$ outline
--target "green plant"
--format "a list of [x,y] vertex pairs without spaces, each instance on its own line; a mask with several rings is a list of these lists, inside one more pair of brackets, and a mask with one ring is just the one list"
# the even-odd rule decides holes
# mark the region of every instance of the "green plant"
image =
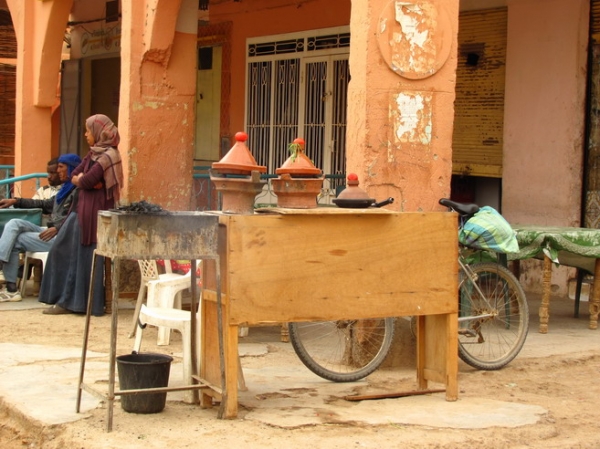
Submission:
[[292,143],[288,145],[288,149],[291,155],[291,160],[292,164],[297,158],[299,154],[299,153],[303,152],[305,143],[304,139],[298,138],[296,138]]

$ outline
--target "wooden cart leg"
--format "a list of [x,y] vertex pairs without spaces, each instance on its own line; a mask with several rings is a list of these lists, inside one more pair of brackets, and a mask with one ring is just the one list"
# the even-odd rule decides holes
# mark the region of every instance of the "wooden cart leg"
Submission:
[[600,259],[596,259],[595,265],[594,276],[594,281],[592,291],[591,299],[589,304],[590,320],[589,324],[589,328],[595,330],[598,326],[598,319],[600,308]]
[[456,401],[458,398],[458,360],[457,356],[458,352],[458,314],[447,314],[446,317],[447,337],[446,354],[446,401]]
[[238,354],[238,369],[237,373],[238,377],[238,387],[240,391],[244,391],[244,392],[248,390],[246,385],[242,367],[241,363],[241,359]]
[[544,255],[543,266],[543,291],[541,304],[539,310],[539,333],[545,334],[548,332],[549,312],[549,305],[551,289],[551,285],[552,263],[551,259]]
[[425,325],[425,316],[417,316],[416,320],[417,322],[417,341],[416,346],[417,352],[416,359],[417,365],[416,369],[417,373],[417,380],[418,388],[422,390],[427,389],[428,383],[425,377],[426,354],[427,352]]
[[241,368],[238,349],[238,326],[223,326],[225,334],[225,379],[227,395],[223,397],[222,411],[223,413],[221,417],[225,419],[229,419],[237,417],[238,407],[238,376]]
[[[444,383],[446,390],[446,401],[456,401],[458,397],[458,317],[456,313],[437,316],[417,316],[417,378],[419,390],[427,390],[429,381]],[[434,357],[442,363],[438,363],[433,360]]]
[[282,323],[281,322],[280,338],[281,342],[289,343],[289,336],[288,323],[286,322]]

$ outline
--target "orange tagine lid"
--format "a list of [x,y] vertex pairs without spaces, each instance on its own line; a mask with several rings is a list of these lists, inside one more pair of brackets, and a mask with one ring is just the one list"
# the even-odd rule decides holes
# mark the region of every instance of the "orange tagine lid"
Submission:
[[303,138],[297,138],[288,147],[291,154],[289,158],[284,162],[280,168],[276,169],[276,174],[280,175],[283,174],[289,174],[293,177],[299,175],[318,176],[322,173],[320,169],[316,168],[312,161],[304,154],[305,142]]
[[218,162],[212,163],[212,168],[220,173],[227,174],[244,174],[248,175],[253,171],[257,171],[261,173],[266,173],[267,167],[258,165],[255,159],[252,155],[246,143],[248,136],[245,132],[239,132],[235,134],[236,142],[226,155]]

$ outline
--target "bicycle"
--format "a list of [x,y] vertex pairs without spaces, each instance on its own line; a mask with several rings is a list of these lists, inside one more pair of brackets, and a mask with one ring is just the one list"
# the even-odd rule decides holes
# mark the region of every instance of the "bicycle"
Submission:
[[[518,280],[507,268],[497,262],[468,263],[467,257],[472,248],[460,244],[459,253],[459,346],[459,357],[468,364],[481,370],[496,370],[505,366],[515,358],[523,347],[528,331],[529,313],[525,294]],[[296,322],[288,324],[290,339],[295,352],[305,366],[314,373],[325,379],[337,382],[349,382],[361,379],[375,371],[385,359],[391,346],[394,333],[394,317],[364,320],[345,320],[310,322]],[[441,198],[440,203],[459,213],[461,226],[479,210],[479,206],[472,204],[462,204]]]
[[[505,366],[515,358],[523,347],[527,336],[529,323],[529,312],[526,296],[517,278],[503,265],[497,261],[470,262],[468,258],[475,252],[482,254],[490,254],[475,247],[459,243],[459,358],[473,367],[484,370],[496,370]],[[460,203],[446,199],[440,199],[441,204],[458,213],[461,227],[480,210],[478,205]]]

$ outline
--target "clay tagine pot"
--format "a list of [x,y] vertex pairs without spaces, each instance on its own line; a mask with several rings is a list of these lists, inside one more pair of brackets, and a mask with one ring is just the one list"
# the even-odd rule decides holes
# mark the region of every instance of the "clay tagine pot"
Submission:
[[271,185],[277,197],[277,203],[279,207],[286,208],[305,209],[317,207],[317,197],[321,191],[324,178],[320,169],[316,168],[312,162],[304,153],[304,139],[297,138],[289,147],[291,155],[280,168],[276,169],[276,173],[280,177],[271,180]]
[[276,179],[271,180],[273,191],[277,197],[277,203],[278,207],[287,208],[302,209],[317,208],[317,197],[321,191],[324,177],[314,178],[301,178],[293,177],[289,174],[282,174]]
[[276,169],[276,174],[280,175],[284,174],[288,174],[293,177],[311,177],[320,176],[322,172],[320,169],[316,168],[312,161],[305,155],[304,151],[305,143],[304,139],[297,138],[288,147],[291,154],[289,158],[284,162],[280,168]]
[[338,195],[339,196],[331,201],[339,207],[346,208],[365,208],[369,207],[375,203],[375,200],[368,195],[363,189],[359,187],[359,183],[358,176],[354,173],[350,173],[347,177],[347,187]]
[[260,173],[266,173],[266,166],[258,166],[246,144],[248,137],[245,132],[239,132],[235,134],[236,142],[226,155],[218,162],[213,163],[210,172],[211,180],[221,195],[221,210],[226,213],[243,214],[253,214],[255,196],[261,191],[266,182],[260,179]]
[[260,173],[266,173],[267,167],[265,166],[259,166],[246,144],[248,136],[245,132],[239,132],[235,134],[236,142],[226,155],[218,162],[213,163],[212,167],[214,171],[223,174],[245,175],[250,176],[252,171],[257,171]]
[[221,211],[225,213],[234,214],[252,215],[254,212],[254,204],[256,195],[262,191],[266,181],[261,180],[259,171],[253,171],[249,177],[229,177],[215,173],[210,169],[210,177],[216,189],[221,195]]

